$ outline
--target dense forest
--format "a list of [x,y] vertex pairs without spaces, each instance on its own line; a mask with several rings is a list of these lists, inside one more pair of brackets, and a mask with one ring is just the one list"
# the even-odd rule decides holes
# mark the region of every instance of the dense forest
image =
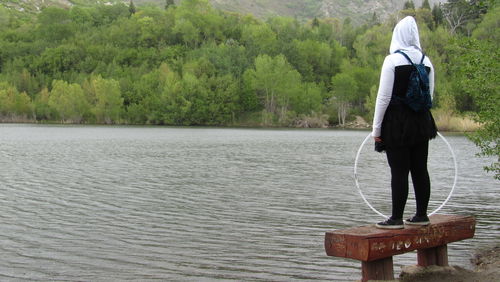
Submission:
[[47,7],[34,15],[0,7],[0,120],[5,121],[121,124],[291,126],[311,127],[343,126],[356,115],[370,121],[372,117],[380,67],[388,52],[392,29],[397,21],[407,15],[415,16],[419,25],[422,45],[436,68],[436,86],[433,111],[442,130],[479,129],[476,140],[486,154],[499,156],[498,141],[499,123],[498,64],[500,35],[499,30],[500,8],[495,0],[451,0],[444,4],[430,7],[428,0],[418,7],[408,0],[403,9],[383,22],[375,15],[365,25],[355,25],[348,19],[325,18],[302,22],[292,18],[276,17],[261,20],[252,16],[220,11],[213,8],[207,0],[166,1],[164,7],[136,7],[132,1],[128,4],[101,5],[81,7],[77,5],[69,9]]

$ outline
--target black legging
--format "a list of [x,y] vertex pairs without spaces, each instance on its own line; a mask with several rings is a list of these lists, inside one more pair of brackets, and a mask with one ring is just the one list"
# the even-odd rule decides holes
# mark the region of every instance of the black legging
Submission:
[[417,210],[416,213],[417,216],[423,216],[427,215],[427,209],[430,196],[430,181],[427,169],[428,147],[428,140],[415,146],[411,147],[391,148],[387,148],[386,152],[389,165],[391,169],[392,208],[392,219],[402,219],[404,210],[408,196],[408,174],[411,173],[415,194]]

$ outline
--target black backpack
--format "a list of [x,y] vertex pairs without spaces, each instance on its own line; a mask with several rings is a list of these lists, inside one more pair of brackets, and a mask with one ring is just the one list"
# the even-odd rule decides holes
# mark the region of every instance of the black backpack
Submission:
[[420,112],[428,110],[432,108],[432,101],[430,93],[429,82],[429,77],[424,64],[423,63],[425,56],[422,52],[422,58],[419,64],[414,64],[407,54],[398,49],[396,53],[402,54],[410,63],[412,66],[412,71],[411,71],[408,83],[408,88],[406,94],[404,98],[396,97],[399,99],[405,104],[409,106],[412,110],[416,112]]

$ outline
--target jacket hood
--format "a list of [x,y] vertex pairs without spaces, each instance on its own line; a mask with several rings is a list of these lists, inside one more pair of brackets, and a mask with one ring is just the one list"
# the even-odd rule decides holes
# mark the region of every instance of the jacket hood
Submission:
[[395,27],[393,32],[392,39],[390,47],[390,52],[391,54],[398,50],[409,51],[413,50],[417,50],[422,51],[420,44],[418,28],[414,18],[410,16],[407,16],[398,23]]

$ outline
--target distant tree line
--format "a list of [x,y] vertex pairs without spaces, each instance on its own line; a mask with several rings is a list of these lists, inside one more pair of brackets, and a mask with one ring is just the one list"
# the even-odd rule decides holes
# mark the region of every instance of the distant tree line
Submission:
[[461,59],[456,56],[461,40],[472,40],[484,48],[489,42],[498,43],[498,27],[495,20],[499,10],[491,2],[456,0],[430,9],[429,1],[424,1],[421,8],[415,8],[412,1],[405,2],[405,9],[381,24],[375,14],[368,24],[355,27],[348,20],[315,19],[308,23],[300,23],[292,18],[274,17],[263,22],[251,16],[214,10],[206,0],[183,0],[179,5],[167,0],[164,9],[150,7],[136,8],[133,2],[108,6],[62,8],[48,7],[35,17],[23,18],[4,8],[0,9],[0,103],[0,115],[3,120],[30,119],[82,123],[124,123],[190,125],[228,125],[248,122],[287,126],[303,118],[314,115],[322,118],[326,124],[344,124],[352,115],[361,115],[370,120],[381,62],[388,51],[392,27],[397,20],[406,15],[416,16],[420,26],[423,44],[436,66],[438,77],[436,96],[437,105],[457,112],[478,111],[478,105],[473,93],[466,92],[450,69]]

